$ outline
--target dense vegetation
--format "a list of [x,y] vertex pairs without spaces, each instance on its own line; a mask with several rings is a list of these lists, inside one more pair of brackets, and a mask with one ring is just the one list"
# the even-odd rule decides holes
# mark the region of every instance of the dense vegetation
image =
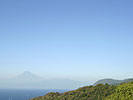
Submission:
[[106,98],[105,100],[133,100],[133,82],[128,82],[130,83],[122,84],[118,86],[117,87],[115,91],[116,92]]
[[133,100],[133,82],[128,82],[130,83],[125,83],[117,86],[105,84],[106,85],[100,84],[99,84],[95,86],[88,86],[80,88],[76,90],[71,91],[63,93],[57,93],[59,92],[53,93],[49,93],[44,96],[41,96],[37,98],[37,97],[30,100]]

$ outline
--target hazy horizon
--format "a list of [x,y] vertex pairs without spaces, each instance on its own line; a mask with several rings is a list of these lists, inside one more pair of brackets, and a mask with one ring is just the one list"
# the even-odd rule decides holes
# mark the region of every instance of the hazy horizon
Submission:
[[99,77],[91,78],[93,77],[89,78],[91,76],[87,77],[88,76],[82,77],[75,77],[77,76],[73,77],[69,77],[65,76],[67,77],[55,76],[56,77],[52,76],[54,77],[50,76],[52,77],[46,76],[42,76],[30,71],[24,71],[24,72],[12,75],[12,76],[7,77],[6,75],[1,77],[0,78],[1,80],[12,79],[18,77],[20,75],[24,74],[25,72],[29,72],[35,75],[39,78],[41,78],[45,80],[53,80],[64,79],[68,80],[66,79],[71,80],[73,80],[83,82],[87,82],[91,83],[87,85],[89,85],[93,84],[97,81],[103,79],[112,79],[121,80],[133,78],[133,77],[120,77],[122,78],[118,77]]
[[24,0],[20,1],[16,0],[1,0],[0,3],[0,53],[0,79],[11,78],[16,76],[26,71],[29,71],[41,77],[49,79],[55,78],[68,79],[83,81],[96,81],[100,79],[107,78],[120,79],[133,78],[133,18],[132,7],[133,1],[131,0],[82,0],[38,0],[40,1],[32,0]]

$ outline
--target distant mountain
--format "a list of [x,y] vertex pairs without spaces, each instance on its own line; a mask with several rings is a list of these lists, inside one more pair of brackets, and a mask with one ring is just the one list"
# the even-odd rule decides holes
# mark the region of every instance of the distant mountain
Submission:
[[32,73],[32,72],[27,71],[13,78],[6,80],[0,80],[0,88],[32,88],[47,89],[75,89],[83,85],[83,83],[78,81],[67,79],[51,79],[47,80],[40,77]]
[[[5,80],[0,80],[0,88],[26,88],[30,89],[28,88],[41,89],[77,89],[77,88],[87,85],[91,85],[88,83],[83,82],[67,79],[50,79],[48,80],[40,77],[32,73],[32,72],[27,71],[13,78]],[[124,83],[128,82],[133,81],[133,79],[118,80],[110,79],[104,79],[97,81],[94,85],[100,84],[100,83],[104,84],[108,83],[106,84],[117,84]]]
[[118,84],[122,82],[122,80],[118,80],[107,78],[108,79],[103,79],[99,80],[95,83],[94,84],[94,85],[101,84],[107,84],[105,83],[110,84]]
[[98,81],[94,83],[94,85],[101,84],[106,84],[106,83],[110,85],[114,85],[118,84],[125,83],[132,81],[133,81],[133,78],[122,80],[117,80],[108,78],[106,79],[98,80]]
[[14,79],[18,80],[29,81],[35,81],[43,79],[42,78],[36,75],[29,71],[25,71],[25,72],[15,77]]
[[126,79],[121,82],[123,83],[127,83],[133,81],[133,78],[128,78],[130,79]]
[[37,76],[31,72],[29,71],[25,71],[25,72],[17,76],[17,78],[28,78],[39,77]]

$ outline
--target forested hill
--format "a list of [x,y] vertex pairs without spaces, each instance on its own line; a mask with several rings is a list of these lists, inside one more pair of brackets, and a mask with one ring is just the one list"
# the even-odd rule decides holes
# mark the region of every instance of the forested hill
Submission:
[[133,82],[128,82],[130,83],[124,83],[120,85],[115,86],[113,85],[103,84],[99,84],[95,86],[87,86],[80,88],[76,90],[71,91],[63,93],[57,93],[59,92],[53,93],[49,93],[44,96],[42,96],[31,99],[29,100],[133,100]]
[[118,80],[107,78],[108,79],[104,79],[98,80],[98,81],[94,83],[94,85],[101,84],[106,84],[106,83],[110,85],[117,85],[123,83],[125,83],[133,81],[133,78],[126,79],[122,80]]

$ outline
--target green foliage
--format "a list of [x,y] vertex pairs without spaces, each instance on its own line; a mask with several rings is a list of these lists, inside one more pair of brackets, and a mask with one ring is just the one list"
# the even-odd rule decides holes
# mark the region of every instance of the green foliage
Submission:
[[30,100],[133,100],[133,82],[128,82],[130,83],[125,83],[117,86],[105,84],[106,85],[100,84],[99,84],[95,86],[87,86],[80,88],[76,90],[71,91],[62,93],[57,93],[59,92],[53,93],[54,92],[49,93],[44,96],[41,96],[37,98],[37,97]]
[[110,85],[106,84],[105,85],[101,84],[99,84],[95,86],[88,86],[80,88],[76,90],[63,93],[57,93],[59,92],[55,93],[49,93],[44,96],[43,96],[36,98],[30,100],[104,100],[102,99],[108,96],[114,92],[115,90],[115,86]]
[[118,87],[117,85],[116,91],[111,95],[104,100],[133,100],[133,82],[129,82],[129,83],[119,85]]

